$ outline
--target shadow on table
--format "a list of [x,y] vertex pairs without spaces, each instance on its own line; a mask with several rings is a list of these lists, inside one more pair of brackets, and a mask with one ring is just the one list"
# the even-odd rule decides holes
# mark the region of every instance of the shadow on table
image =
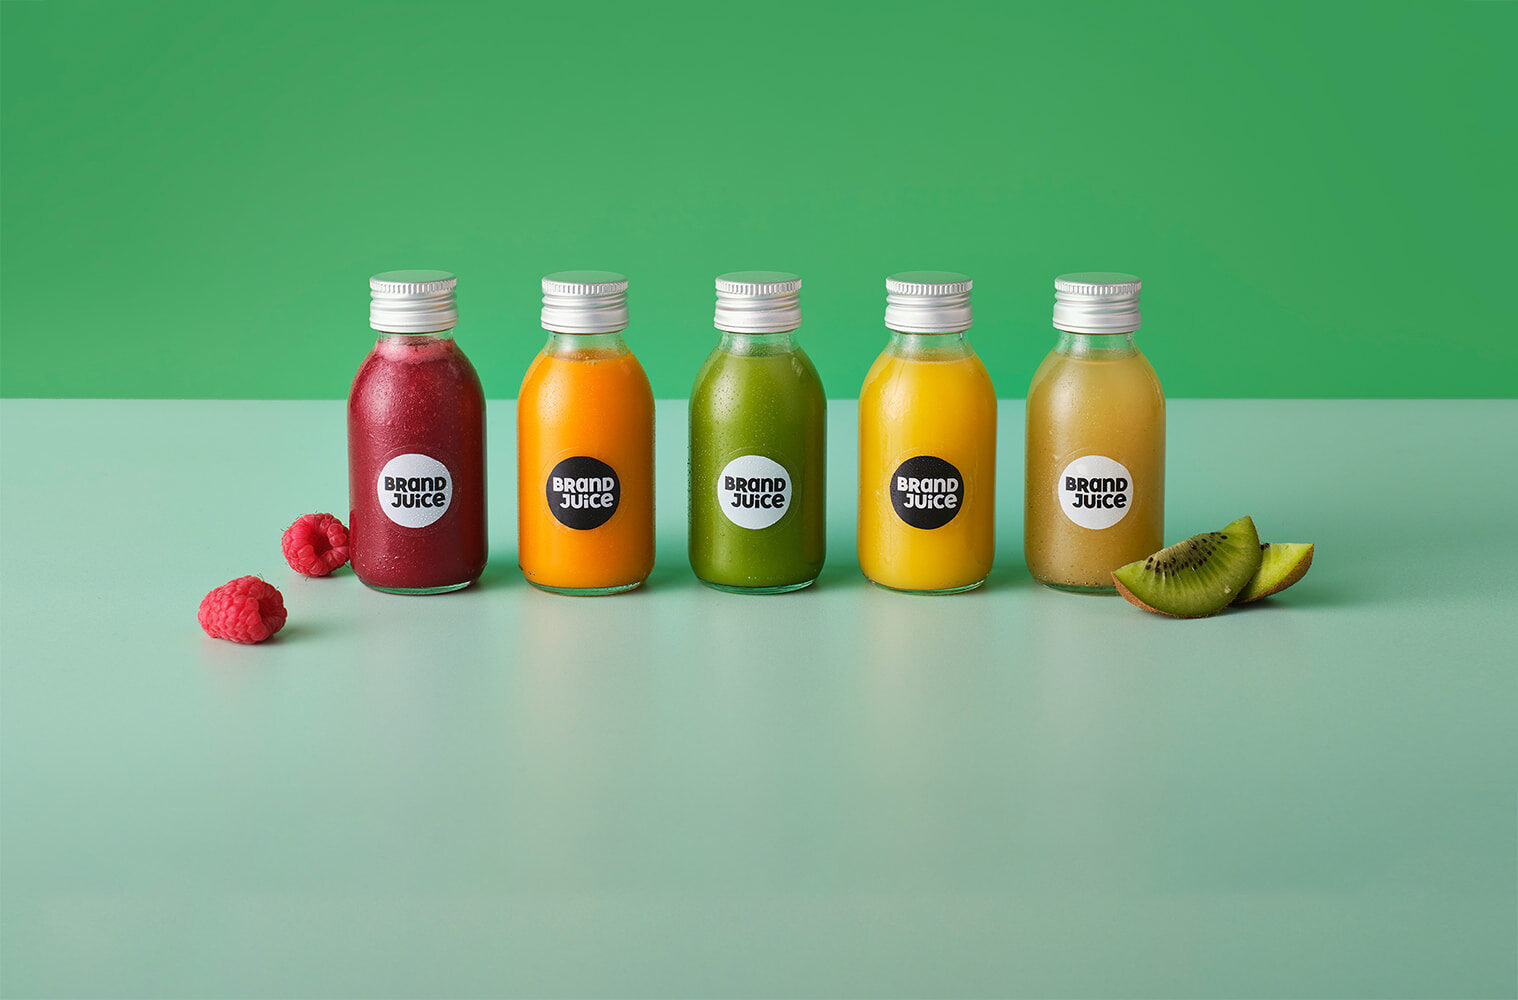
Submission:
[[[653,571],[643,586],[622,596],[630,596],[705,589],[690,567],[683,544],[661,543]],[[789,594],[754,596],[777,597],[801,596],[822,591],[831,592],[872,586],[860,570],[853,550],[850,546],[846,551],[830,552],[821,574],[812,586]],[[1024,588],[1034,585],[1025,568],[1020,548],[999,553],[984,586],[970,593],[1000,592]],[[492,553],[486,569],[473,590],[496,590],[526,585],[516,561],[516,550],[510,549]]]
[[1018,546],[997,549],[992,570],[981,590],[985,592],[997,592],[1026,589],[1036,585],[1027,570],[1022,549]]
[[320,620],[305,620],[289,622],[277,633],[265,641],[264,645],[278,646],[302,642],[315,637],[326,636],[346,631],[342,622],[325,619]]
[[[643,586],[622,594],[608,595],[614,597],[630,598],[701,586],[691,572],[682,544],[675,552],[669,552],[674,546],[661,546],[656,552],[655,566]],[[491,553],[486,569],[473,589],[488,591],[530,588],[518,565],[516,549],[512,548]]]
[[1255,613],[1273,608],[1313,609],[1364,606],[1383,602],[1397,596],[1393,594],[1376,595],[1359,592],[1337,581],[1323,581],[1321,586],[1312,585],[1311,570],[1308,575],[1291,588],[1278,594],[1251,602],[1230,607],[1229,613]]
[[516,548],[492,551],[489,555],[487,566],[479,579],[472,589],[479,590],[493,590],[520,585],[527,586],[518,565]]

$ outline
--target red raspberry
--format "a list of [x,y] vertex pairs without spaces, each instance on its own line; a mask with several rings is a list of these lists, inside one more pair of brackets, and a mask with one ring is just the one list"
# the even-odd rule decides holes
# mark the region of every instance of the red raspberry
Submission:
[[282,540],[282,551],[290,567],[298,572],[311,577],[324,576],[348,562],[350,552],[347,531],[344,525],[330,513],[303,514],[284,533]]
[[241,643],[256,643],[268,639],[284,626],[288,615],[280,592],[270,584],[254,576],[243,576],[214,589],[204,597],[199,606],[198,620],[208,635]]

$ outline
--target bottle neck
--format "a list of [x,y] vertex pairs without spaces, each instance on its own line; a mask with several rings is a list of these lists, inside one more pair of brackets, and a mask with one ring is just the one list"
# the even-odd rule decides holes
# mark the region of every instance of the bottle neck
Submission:
[[719,349],[731,354],[749,356],[777,355],[794,352],[798,346],[794,338],[795,330],[770,333],[742,333],[723,331]]
[[1133,332],[1110,334],[1083,334],[1061,330],[1054,351],[1059,354],[1080,358],[1087,358],[1099,360],[1115,360],[1135,356],[1139,351],[1134,341]]
[[578,360],[587,360],[616,357],[629,352],[621,330],[609,332],[591,333],[566,333],[550,331],[542,353],[550,356]]
[[949,333],[910,333],[892,330],[886,351],[893,356],[915,360],[951,360],[971,356],[973,351],[969,344],[965,331]]

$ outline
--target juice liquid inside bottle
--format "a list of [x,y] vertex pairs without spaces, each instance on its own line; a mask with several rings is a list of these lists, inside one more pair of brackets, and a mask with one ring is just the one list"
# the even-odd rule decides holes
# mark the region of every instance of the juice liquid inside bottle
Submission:
[[[709,584],[730,589],[779,591],[798,589],[816,580],[825,559],[825,401],[817,373],[806,355],[798,351],[747,356],[720,349],[704,364],[691,397],[691,470],[690,559],[697,576]],[[755,489],[731,489],[723,478],[734,479]],[[780,509],[767,505],[784,496]],[[770,481],[785,479],[784,490]]]
[[518,397],[518,559],[526,580],[545,589],[576,594],[607,594],[636,588],[647,578],[654,564],[654,401],[645,371],[617,334],[575,336],[555,334],[527,371]]

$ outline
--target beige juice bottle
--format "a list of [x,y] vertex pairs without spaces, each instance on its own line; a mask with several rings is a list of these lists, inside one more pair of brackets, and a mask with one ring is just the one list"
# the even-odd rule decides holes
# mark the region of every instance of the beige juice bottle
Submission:
[[1164,504],[1165,401],[1157,376],[1132,339],[1140,324],[1140,280],[1132,275],[1100,272],[1065,275],[1055,280],[1054,325],[1060,337],[1033,377],[1026,403],[1025,557],[1032,576],[1049,586],[1080,591],[1113,591],[1111,571],[1163,548]]

